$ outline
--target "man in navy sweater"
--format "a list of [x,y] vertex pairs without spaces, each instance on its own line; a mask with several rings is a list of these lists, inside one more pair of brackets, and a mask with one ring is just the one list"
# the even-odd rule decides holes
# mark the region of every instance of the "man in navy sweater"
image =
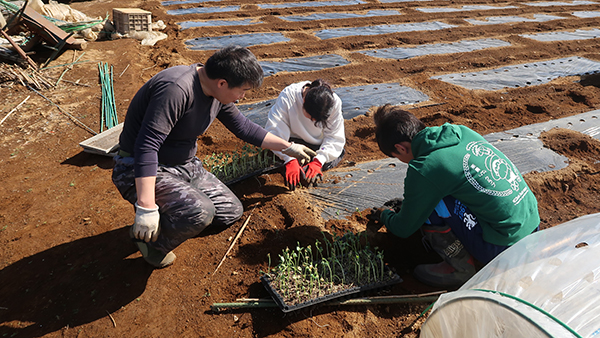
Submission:
[[155,267],[161,268],[170,265],[176,257],[172,250],[188,239],[196,236],[209,225],[231,225],[243,215],[243,205],[227,186],[202,167],[202,163],[196,156],[198,136],[203,134],[217,117],[237,137],[248,143],[268,149],[278,151],[307,162],[316,153],[305,146],[288,142],[268,132],[242,115],[234,103],[243,98],[247,90],[259,87],[262,83],[263,71],[255,56],[248,49],[238,46],[229,46],[218,51],[209,58],[206,63],[172,67],[158,73],[142,86],[131,101],[119,140],[120,150],[115,159],[112,179],[122,196],[135,206],[135,220],[130,233],[146,261]]

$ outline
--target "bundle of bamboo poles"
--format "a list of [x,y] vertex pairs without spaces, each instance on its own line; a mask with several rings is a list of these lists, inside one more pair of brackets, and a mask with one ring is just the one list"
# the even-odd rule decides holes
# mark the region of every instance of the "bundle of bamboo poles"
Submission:
[[30,66],[25,69],[15,65],[9,65],[4,63],[0,63],[0,83],[9,82],[16,82],[21,84],[26,87],[31,87],[40,90],[50,89],[55,87],[53,83],[51,82],[44,76],[38,71],[34,69]]
[[107,63],[100,62],[98,65],[99,70],[99,74],[102,91],[101,114],[101,132],[104,131],[104,125],[108,130],[118,124],[118,119],[114,95],[113,80],[113,66],[109,67]]

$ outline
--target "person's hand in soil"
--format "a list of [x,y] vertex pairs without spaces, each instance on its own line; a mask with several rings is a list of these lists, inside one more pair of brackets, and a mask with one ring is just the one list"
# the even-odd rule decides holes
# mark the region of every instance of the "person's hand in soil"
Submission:
[[304,145],[291,142],[291,146],[280,151],[284,154],[297,159],[302,163],[310,161],[312,157],[317,156],[316,152]]
[[307,181],[307,186],[311,185],[316,186],[317,181],[320,180],[322,181],[322,170],[321,172],[322,165],[318,159],[314,158],[313,159],[310,163],[309,163],[303,167],[304,172],[306,181]]
[[299,163],[297,159],[293,159],[285,164],[285,178],[286,184],[289,189],[293,191],[300,181],[301,172],[302,170]]
[[382,225],[383,225],[381,221],[381,215],[384,210],[393,210],[388,207],[381,207],[379,208],[375,207],[371,209],[371,214],[366,217],[372,221],[374,221]]
[[387,207],[397,213],[400,212],[401,207],[403,202],[403,198],[401,197],[399,198],[395,198],[388,201],[384,203],[384,207]]

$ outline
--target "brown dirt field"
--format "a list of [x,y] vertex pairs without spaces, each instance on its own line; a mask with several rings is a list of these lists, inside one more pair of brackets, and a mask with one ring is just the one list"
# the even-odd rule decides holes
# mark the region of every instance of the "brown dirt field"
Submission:
[[[145,263],[129,239],[126,227],[133,222],[133,210],[111,184],[112,159],[82,152],[79,142],[93,136],[46,100],[17,83],[1,83],[0,119],[30,94],[31,98],[0,127],[0,337],[417,337],[424,318],[415,321],[428,304],[318,307],[284,315],[278,308],[211,312],[211,303],[233,301],[239,298],[268,298],[268,294],[259,281],[260,271],[267,268],[267,254],[275,255],[287,246],[312,243],[322,232],[365,231],[368,208],[344,220],[323,221],[314,202],[301,190],[288,192],[280,172],[269,173],[232,186],[247,209],[242,219],[227,229],[211,229],[178,247],[175,265],[156,271]],[[397,9],[404,15],[346,20],[327,20],[297,23],[281,21],[275,15],[341,11],[338,7],[265,10],[253,5],[275,1],[226,0],[204,6],[243,5],[241,12],[170,17],[158,1],[128,1],[127,6],[153,11],[153,21],[164,20],[169,38],[149,48],[132,39],[90,42],[81,61],[65,74],[63,79],[88,84],[89,88],[65,82],[43,94],[93,130],[99,130],[100,92],[97,63],[101,61],[114,66],[116,104],[122,122],[130,99],[144,82],[166,67],[205,61],[212,52],[187,51],[183,41],[194,37],[276,31],[292,38],[290,42],[250,47],[260,60],[274,61],[290,57],[338,53],[352,62],[346,66],[305,73],[280,73],[266,78],[262,87],[248,93],[242,104],[272,99],[287,85],[304,79],[326,78],[336,87],[396,82],[424,91],[437,106],[408,107],[429,126],[449,122],[463,124],[484,134],[600,109],[600,78],[561,78],[544,85],[496,91],[471,91],[429,78],[434,75],[478,70],[575,55],[599,61],[600,39],[554,42],[538,42],[523,38],[519,34],[599,27],[600,18],[582,19],[569,14],[575,10],[597,10],[599,5],[536,7],[519,5],[519,1],[493,4],[518,6],[514,9],[443,13],[421,13],[414,8],[482,4],[476,1],[443,1],[384,3],[368,0],[365,4],[348,6],[345,10]],[[552,130],[541,135],[546,146],[570,158],[567,169],[524,175],[538,199],[543,229],[599,210],[600,170],[600,141],[570,130]],[[437,261],[422,249],[418,235],[404,240],[393,237],[382,230],[369,234],[373,243],[385,250],[386,260],[405,281],[391,288],[387,294],[402,295],[437,291],[413,281],[409,272],[417,263]],[[403,60],[378,59],[359,54],[358,50],[458,41],[483,38],[498,38],[510,42],[511,46],[458,54],[424,56]],[[460,26],[452,29],[320,40],[309,34],[312,29],[430,21],[435,20]],[[345,166],[382,157],[374,140],[374,124],[369,114],[346,121],[347,151]],[[217,122],[199,140],[199,158],[214,152],[229,152],[243,144]],[[504,15],[530,15],[539,13],[565,17],[555,21],[475,26],[462,19]],[[248,18],[261,18],[263,25],[178,29],[176,23],[187,20]],[[123,3],[115,0],[70,2],[71,6],[91,16],[104,16]],[[216,274],[212,274],[243,223],[252,214],[246,230]],[[67,50],[50,65],[63,65],[73,60],[75,51]],[[65,67],[58,67],[45,74],[58,78]],[[168,8],[196,7],[204,4],[187,4]]]

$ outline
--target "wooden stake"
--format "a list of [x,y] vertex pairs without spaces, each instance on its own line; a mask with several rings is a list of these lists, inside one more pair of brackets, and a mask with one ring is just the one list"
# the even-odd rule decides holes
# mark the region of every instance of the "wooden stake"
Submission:
[[222,264],[233,247],[238,239],[241,235],[249,221],[252,215],[254,208],[243,225],[234,239],[232,243],[222,259],[214,271],[212,275],[214,275]]

